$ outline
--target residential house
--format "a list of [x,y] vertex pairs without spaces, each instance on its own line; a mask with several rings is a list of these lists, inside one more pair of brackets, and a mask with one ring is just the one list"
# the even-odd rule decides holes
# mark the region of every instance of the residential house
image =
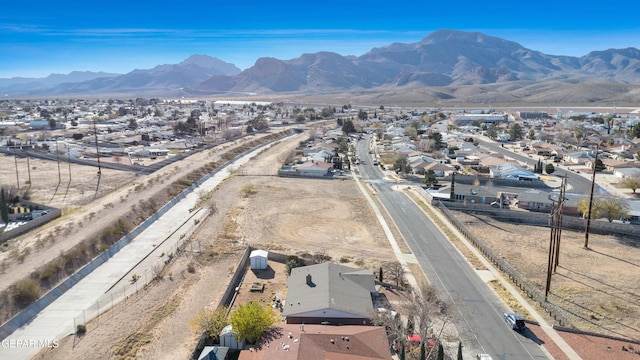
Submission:
[[239,360],[265,360],[270,359],[287,360],[368,359],[374,360],[379,359],[387,360],[392,358],[389,344],[384,327],[347,325],[343,326],[313,325],[306,324],[302,325],[282,324],[274,327],[266,332],[256,348],[249,350],[244,350],[240,352]]
[[322,177],[331,176],[331,170],[334,164],[326,162],[314,161],[312,162],[308,162],[301,164],[295,166],[295,170],[299,176],[314,177]]
[[[614,172],[618,169],[627,168],[639,168],[640,164],[628,161],[619,160],[615,159],[603,158],[601,160],[605,168],[605,171]],[[591,167],[591,164],[586,164],[590,167]]]
[[422,174],[426,173],[426,171],[431,170],[433,171],[436,177],[444,177],[449,176],[453,173],[457,171],[456,170],[453,166],[447,164],[443,164],[438,162],[430,162],[432,163],[427,163],[427,164],[422,170]]
[[538,180],[538,177],[532,172],[521,167],[517,165],[507,163],[507,164],[492,166],[489,167],[490,171],[490,176],[495,178],[530,181]]
[[568,163],[576,165],[584,165],[586,161],[592,160],[593,158],[590,154],[584,151],[578,151],[574,152],[568,153],[563,156],[563,162]]
[[376,293],[373,273],[369,270],[363,270],[327,262],[320,264],[292,269],[291,273],[287,282],[287,294],[283,311],[287,324],[313,324],[368,325],[374,312],[372,298]]
[[636,167],[631,167],[617,168],[613,171],[613,175],[621,179],[623,179],[627,177],[636,177],[640,176],[640,165],[636,164]]

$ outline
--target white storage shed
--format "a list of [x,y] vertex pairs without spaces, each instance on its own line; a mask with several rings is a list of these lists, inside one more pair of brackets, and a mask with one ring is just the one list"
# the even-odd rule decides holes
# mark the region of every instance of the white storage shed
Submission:
[[260,249],[256,250],[253,250],[250,254],[250,265],[252,270],[262,270],[267,269],[268,263],[268,251],[264,250],[258,250]]
[[244,345],[244,341],[239,341],[237,334],[232,330],[232,325],[228,325],[224,327],[219,336],[220,346],[226,347],[232,349],[238,350],[242,349]]

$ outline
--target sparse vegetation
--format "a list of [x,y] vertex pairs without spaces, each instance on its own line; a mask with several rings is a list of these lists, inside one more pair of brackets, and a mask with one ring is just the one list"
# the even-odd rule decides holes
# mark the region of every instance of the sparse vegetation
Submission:
[[12,297],[13,301],[18,308],[23,308],[27,306],[32,303],[39,298],[42,292],[39,285],[37,281],[33,279],[25,279],[27,280],[22,280],[16,283],[12,291]]
[[222,329],[230,323],[229,319],[227,319],[227,315],[228,307],[219,307],[215,309],[205,309],[199,312],[189,323],[190,327],[195,331],[199,333],[206,332],[208,336],[214,339],[217,339]]

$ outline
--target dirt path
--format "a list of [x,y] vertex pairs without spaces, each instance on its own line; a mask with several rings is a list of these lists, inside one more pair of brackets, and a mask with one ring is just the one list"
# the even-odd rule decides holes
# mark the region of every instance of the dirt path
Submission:
[[[376,269],[381,260],[392,260],[393,256],[382,230],[353,181],[298,179],[285,179],[274,176],[282,160],[300,141],[295,138],[277,145],[256,157],[227,180],[214,192],[210,201],[215,205],[216,210],[190,239],[195,253],[187,251],[163,271],[165,277],[127,300],[130,305],[119,305],[115,310],[88,324],[88,333],[82,338],[70,336],[62,340],[58,348],[41,352],[36,358],[58,359],[95,357],[104,358],[187,358],[194,347],[199,335],[188,327],[188,323],[204,306],[217,304],[230,275],[247,243],[285,253],[322,253],[351,266]],[[195,274],[189,274],[186,266],[191,262],[196,265]]]
[[[197,169],[207,162],[220,160],[220,155],[225,149],[254,138],[254,137],[223,144],[213,149],[196,153],[172,164],[151,175],[143,175],[107,170],[103,170],[101,185],[110,184],[114,187],[113,191],[82,206],[69,205],[87,198],[85,194],[68,197],[62,204],[53,202],[51,206],[62,206],[63,216],[38,229],[10,241],[0,248],[0,292],[16,281],[25,277],[42,265],[50,261],[83,240],[88,238],[126,214],[135,205],[141,200],[149,199],[166,190],[170,184],[192,171]],[[31,159],[31,164],[35,169],[32,176],[37,172],[42,181],[34,182],[34,192],[40,193],[49,188],[49,194],[58,182],[56,162],[35,163]],[[74,187],[79,188],[95,189],[95,168],[71,164],[79,169],[72,170],[74,175]],[[2,180],[6,182],[9,175],[3,166]],[[47,195],[34,198],[35,201],[44,201]],[[61,197],[56,195],[55,200],[60,201]],[[89,197],[93,196],[91,191]]]

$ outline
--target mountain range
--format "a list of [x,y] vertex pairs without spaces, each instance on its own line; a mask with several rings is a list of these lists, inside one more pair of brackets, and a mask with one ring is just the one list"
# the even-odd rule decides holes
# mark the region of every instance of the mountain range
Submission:
[[52,75],[44,79],[0,79],[0,92],[9,96],[27,96],[129,94],[163,96],[261,93],[266,94],[310,94],[321,95],[345,93],[376,94],[419,94],[425,101],[559,103],[591,103],[613,101],[634,102],[640,92],[640,50],[633,48],[593,51],[581,57],[551,55],[526,48],[515,42],[475,32],[467,32],[443,29],[431,33],[418,43],[396,43],[373,49],[360,56],[345,56],[330,52],[311,53],[289,60],[261,57],[252,67],[242,71],[234,65],[206,55],[193,55],[181,63],[172,65],[160,65],[148,70],[137,70],[121,75],[101,73],[73,72],[67,75]]

